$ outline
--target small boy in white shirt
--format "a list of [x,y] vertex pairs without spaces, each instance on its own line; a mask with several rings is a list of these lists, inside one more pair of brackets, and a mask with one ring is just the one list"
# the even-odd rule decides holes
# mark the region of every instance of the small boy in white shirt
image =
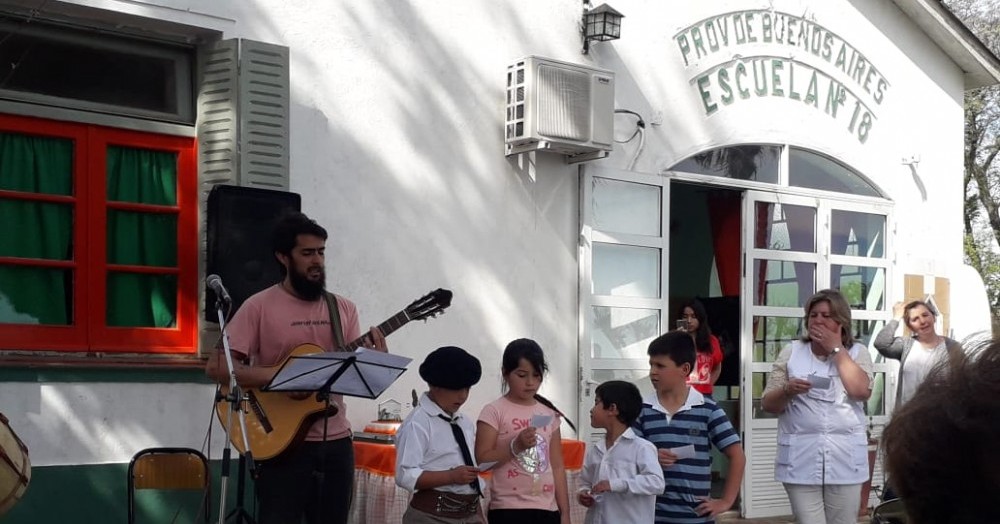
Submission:
[[623,381],[607,381],[596,388],[594,406],[590,411],[592,427],[606,429],[605,439],[588,447],[581,475],[578,502],[588,508],[585,524],[648,524],[654,521],[656,496],[662,494],[665,486],[662,468],[659,464],[655,445],[635,435],[631,427],[642,409],[642,397],[636,385]]
[[481,510],[482,482],[479,478],[479,470],[471,451],[475,441],[473,420],[458,412],[467,399],[470,389],[481,377],[480,360],[458,347],[446,346],[429,353],[419,368],[420,376],[428,383],[429,391],[422,396],[414,410],[406,418],[397,432],[396,484],[413,493],[408,508],[402,518],[404,524],[446,523],[451,524],[483,524],[485,520]]

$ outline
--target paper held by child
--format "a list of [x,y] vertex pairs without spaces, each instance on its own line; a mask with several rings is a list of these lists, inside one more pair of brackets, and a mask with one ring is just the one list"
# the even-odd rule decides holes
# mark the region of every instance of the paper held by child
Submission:
[[530,427],[537,428],[543,428],[547,426],[552,420],[552,415],[542,415],[536,414],[532,416],[530,423]]
[[676,455],[678,460],[684,459],[695,458],[695,448],[693,444],[686,445],[670,449],[670,451]]

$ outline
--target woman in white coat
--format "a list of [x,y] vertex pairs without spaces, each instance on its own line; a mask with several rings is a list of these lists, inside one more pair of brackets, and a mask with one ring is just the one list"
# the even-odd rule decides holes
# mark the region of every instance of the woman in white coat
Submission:
[[868,463],[866,421],[863,404],[870,397],[872,384],[872,361],[868,350],[852,338],[850,307],[837,290],[823,290],[812,296],[805,305],[805,333],[801,339],[784,348],[775,362],[762,398],[762,408],[769,412],[779,414],[777,454],[775,468],[775,479],[784,484],[794,513],[799,524],[855,524],[860,503],[860,487],[868,478]]

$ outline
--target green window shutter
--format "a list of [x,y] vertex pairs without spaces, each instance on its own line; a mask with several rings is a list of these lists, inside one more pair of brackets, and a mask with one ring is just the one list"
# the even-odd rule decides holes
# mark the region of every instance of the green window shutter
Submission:
[[201,47],[199,54],[200,79],[197,106],[198,112],[196,129],[198,140],[199,166],[199,180],[206,192],[214,184],[236,184],[239,170],[238,123],[237,100],[238,40],[225,40]]
[[221,183],[281,190],[289,188],[289,51],[287,47],[241,39],[230,39],[204,46],[199,53],[200,78],[198,100],[198,133],[200,180],[204,195],[213,185]]
[[240,166],[240,185],[276,190],[289,190],[289,51],[287,47],[241,39],[239,63],[239,106],[240,124],[239,133],[242,156]]

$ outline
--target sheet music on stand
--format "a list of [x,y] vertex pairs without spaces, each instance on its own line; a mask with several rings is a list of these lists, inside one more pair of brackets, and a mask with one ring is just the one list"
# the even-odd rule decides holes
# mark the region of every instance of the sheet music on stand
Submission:
[[261,389],[265,391],[306,392],[317,392],[372,399],[378,398],[404,371],[412,359],[402,356],[364,348],[360,348],[353,352],[327,352],[290,357],[279,370],[270,383]]

